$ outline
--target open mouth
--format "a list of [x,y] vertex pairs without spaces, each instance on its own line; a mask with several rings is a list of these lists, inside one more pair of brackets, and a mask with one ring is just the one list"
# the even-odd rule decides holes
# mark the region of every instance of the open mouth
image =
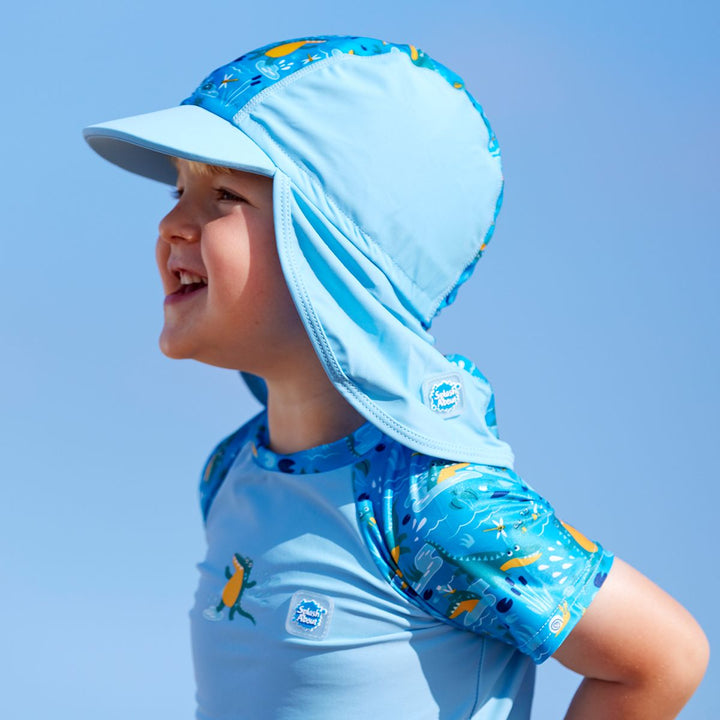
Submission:
[[174,273],[180,282],[180,287],[170,295],[174,296],[184,296],[192,294],[207,287],[207,278],[182,270],[179,270]]
[[191,283],[182,285],[174,294],[181,295],[185,295],[190,294],[207,286],[207,283]]

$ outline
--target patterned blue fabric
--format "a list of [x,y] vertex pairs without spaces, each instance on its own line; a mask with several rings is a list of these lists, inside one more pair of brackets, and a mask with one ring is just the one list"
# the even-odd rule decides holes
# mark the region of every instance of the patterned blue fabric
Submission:
[[[351,36],[313,36],[269,44],[241,56],[212,72],[182,104],[198,105],[232,122],[235,114],[260,92],[315,63],[335,55],[345,54],[363,56],[381,55],[396,51],[406,54],[416,66],[437,72],[455,89],[465,92],[482,115],[482,108],[467,90],[461,77],[411,44],[398,44],[372,38]],[[499,153],[497,140],[491,132],[491,151]]]
[[[555,516],[552,506],[510,469],[477,464],[453,463],[417,453],[385,436],[369,423],[337,442],[293,454],[279,455],[267,449],[266,413],[262,413],[217,446],[204,468],[200,489],[203,517],[240,450],[249,443],[256,464],[268,470],[291,474],[321,473],[354,463],[352,479],[359,528],[364,541],[382,575],[402,595],[430,615],[452,625],[509,644],[539,663],[551,656],[583,614],[607,576],[613,555]],[[454,363],[464,362],[467,372],[479,372],[469,360],[454,355]]]
[[[211,111],[230,120],[236,112],[257,94],[291,74],[302,70],[312,64],[337,54],[347,54],[365,56],[384,54],[397,50],[408,55],[415,65],[437,71],[456,89],[464,89],[464,82],[459,76],[412,45],[391,43],[373,38],[354,36],[309,36],[267,45],[244,54],[211,73],[183,104],[208,105]],[[216,101],[222,104],[216,109]]]
[[199,489],[201,509],[203,520],[207,520],[208,511],[214,499],[228,472],[232,466],[239,452],[252,436],[254,426],[253,423],[248,423],[226,438],[217,445],[206,462],[201,475],[201,480]]
[[383,574],[394,587],[434,615],[461,628],[486,635],[511,645],[540,663],[552,655],[575,625],[606,578],[613,557],[569,525],[556,518],[551,505],[510,470],[491,466],[435,460],[395,445],[395,451],[357,464],[354,478],[358,515],[365,540]]
[[384,441],[382,432],[367,422],[352,433],[341,440],[292,454],[279,455],[269,450],[266,418],[264,414],[257,423],[252,444],[252,451],[258,464],[265,469],[278,471],[289,474],[303,474],[323,472],[355,462]]
[[202,472],[199,491],[203,519],[206,520],[209,509],[220,487],[241,449],[248,443],[257,464],[265,469],[290,474],[300,474],[317,473],[352,464],[377,446],[384,450],[384,437],[381,431],[369,423],[364,424],[354,432],[338,441],[292,454],[278,455],[269,449],[267,414],[262,412],[217,445],[206,462]]
[[470,630],[512,645],[539,663],[551,656],[577,622],[604,581],[612,563],[612,555],[555,516],[552,507],[513,471],[496,467],[436,460],[393,444],[392,449],[356,464],[354,477],[357,511],[363,536],[379,568],[394,587],[431,614],[462,629]]

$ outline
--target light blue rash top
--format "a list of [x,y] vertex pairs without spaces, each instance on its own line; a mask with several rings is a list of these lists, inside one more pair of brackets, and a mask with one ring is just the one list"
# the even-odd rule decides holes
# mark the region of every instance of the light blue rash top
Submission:
[[611,567],[612,556],[555,517],[551,507],[513,472],[500,468],[439,460],[411,452],[368,423],[341,441],[285,457],[268,450],[264,412],[220,444],[207,462],[200,488],[208,542],[191,618],[197,689],[197,717],[201,720],[295,720],[412,718],[416,720],[519,720],[529,718],[535,665],[551,655],[581,616]]

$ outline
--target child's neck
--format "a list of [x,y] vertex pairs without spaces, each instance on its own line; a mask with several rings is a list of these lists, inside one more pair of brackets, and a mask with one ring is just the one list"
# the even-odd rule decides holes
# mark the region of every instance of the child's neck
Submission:
[[325,376],[315,383],[304,382],[300,385],[268,382],[268,425],[270,449],[279,454],[289,454],[332,442],[346,436],[364,424],[365,420],[339,393]]

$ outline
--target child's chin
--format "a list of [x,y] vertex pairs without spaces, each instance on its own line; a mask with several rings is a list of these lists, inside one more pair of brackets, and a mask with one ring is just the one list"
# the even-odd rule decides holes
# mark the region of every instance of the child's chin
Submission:
[[163,332],[160,336],[158,343],[160,351],[167,357],[173,359],[187,359],[193,356],[186,343],[179,342],[178,340],[169,337]]

